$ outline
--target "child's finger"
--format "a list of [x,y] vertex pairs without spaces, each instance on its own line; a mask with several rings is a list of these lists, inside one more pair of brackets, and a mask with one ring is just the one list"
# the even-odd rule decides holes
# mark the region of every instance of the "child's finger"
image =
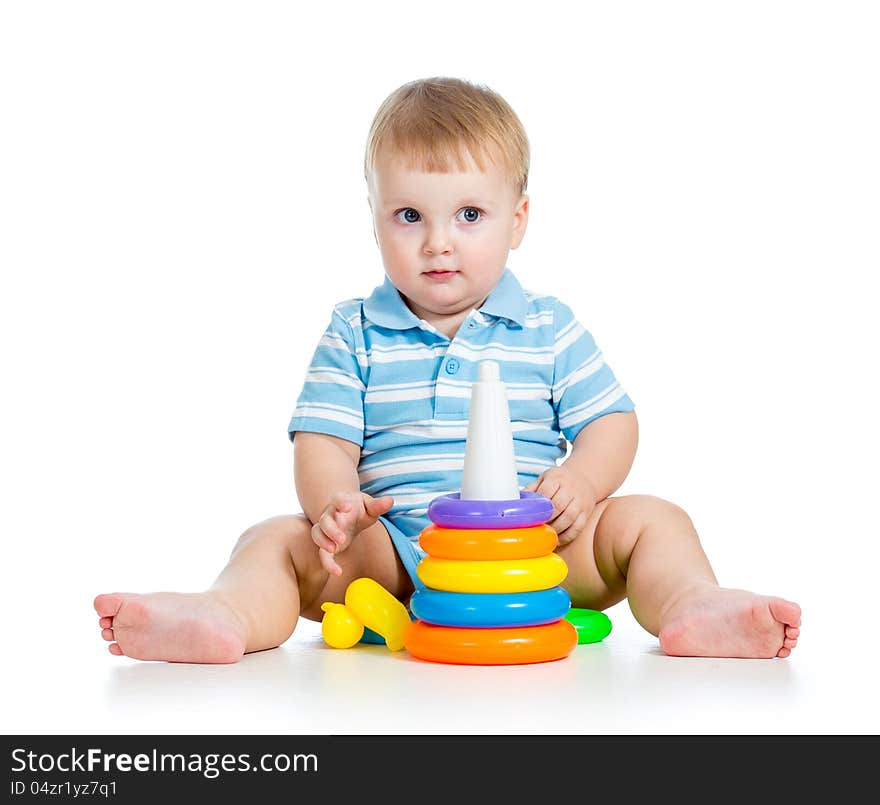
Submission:
[[337,546],[324,532],[319,524],[317,524],[312,527],[311,534],[312,539],[319,549],[332,553],[336,551]]
[[319,518],[318,527],[330,544],[325,548],[331,553],[336,553],[344,549],[348,543],[348,538],[346,533],[340,526],[334,516],[328,513]]
[[543,495],[551,500],[558,490],[560,486],[560,481],[551,476],[539,479],[539,482],[535,491],[538,493]]
[[371,516],[376,517],[384,513],[390,509],[393,504],[394,500],[392,496],[384,496],[378,498],[366,497],[364,503],[366,512]]
[[564,532],[574,524],[581,511],[578,505],[571,499],[567,505],[562,507],[562,510],[556,519],[551,522],[552,527],[557,531],[557,534]]
[[559,543],[564,546],[576,539],[583,532],[589,517],[588,512],[582,511],[577,517],[572,525],[563,532],[559,537]]
[[570,489],[561,485],[551,499],[554,505],[559,514],[563,514],[575,500],[575,495]]
[[326,512],[319,518],[319,525],[324,534],[333,542],[334,546],[343,546],[347,539],[345,533],[338,524],[334,516],[330,512]]
[[331,516],[334,532],[329,536],[341,545],[347,543],[349,534],[356,524],[358,517],[357,511],[337,511]]
[[323,568],[332,575],[341,576],[342,570],[332,555],[323,549],[319,549],[319,559]]
[[336,493],[331,497],[330,506],[334,509],[341,512],[351,512],[353,505],[351,493],[342,493]]

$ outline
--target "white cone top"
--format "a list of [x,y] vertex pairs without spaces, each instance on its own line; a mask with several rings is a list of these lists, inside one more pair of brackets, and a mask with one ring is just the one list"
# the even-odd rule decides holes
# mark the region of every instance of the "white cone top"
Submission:
[[495,361],[481,361],[478,366],[478,378],[472,385],[470,410],[462,480],[461,500],[514,500],[520,497],[506,387],[501,380],[500,365]]
[[478,375],[477,382],[486,382],[501,381],[500,366],[497,361],[485,360],[478,363]]

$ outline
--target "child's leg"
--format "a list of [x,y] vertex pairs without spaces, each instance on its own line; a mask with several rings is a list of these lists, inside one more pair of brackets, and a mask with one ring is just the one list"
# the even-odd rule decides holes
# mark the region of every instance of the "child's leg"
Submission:
[[677,506],[661,499],[647,496],[611,497],[597,505],[583,534],[558,551],[568,564],[569,574],[565,583],[575,606],[603,609],[627,597],[634,616],[646,630],[660,638],[660,646],[668,654],[694,656],[739,657],[786,657],[795,646],[799,632],[800,610],[797,604],[778,598],[719,587],[689,516]]
[[103,594],[94,599],[104,639],[111,641],[110,652],[135,658],[187,662],[235,662],[243,653],[276,647],[289,638],[300,616],[319,621],[323,614],[319,606],[325,601],[342,601],[348,583],[361,576],[370,576],[401,599],[411,592],[411,583],[381,522],[360,533],[340,558],[343,574],[333,578],[323,570],[310,535],[311,524],[303,515],[274,517],[251,528],[241,536],[227,565],[208,592],[189,594],[159,592],[143,595],[123,593]]

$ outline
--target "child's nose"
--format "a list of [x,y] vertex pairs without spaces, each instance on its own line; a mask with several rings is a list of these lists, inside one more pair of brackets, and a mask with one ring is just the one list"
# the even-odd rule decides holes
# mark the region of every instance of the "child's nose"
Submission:
[[423,250],[427,254],[451,253],[452,249],[452,243],[450,235],[447,229],[442,226],[435,226],[428,230]]

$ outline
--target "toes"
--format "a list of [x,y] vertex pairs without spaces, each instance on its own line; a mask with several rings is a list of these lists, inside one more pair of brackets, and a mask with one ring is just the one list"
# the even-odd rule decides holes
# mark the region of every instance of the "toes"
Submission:
[[114,641],[115,639],[114,635],[113,630],[109,628],[102,629],[101,635],[104,640],[109,641]]
[[792,627],[799,627],[801,622],[801,609],[796,603],[781,599],[772,599],[769,604],[770,612],[777,621]]
[[796,637],[789,637],[786,630],[786,635],[783,641],[783,645],[779,650],[776,656],[782,658],[788,657],[797,644],[797,640]]
[[112,627],[112,623],[113,619],[110,617],[103,617],[99,619],[99,625],[102,629],[106,629]]
[[102,617],[112,617],[117,614],[123,602],[124,598],[121,594],[115,593],[111,594],[105,594],[99,595],[94,599],[93,606],[97,613]]
[[112,643],[108,646],[110,653],[116,656],[123,656],[123,652],[117,643]]

